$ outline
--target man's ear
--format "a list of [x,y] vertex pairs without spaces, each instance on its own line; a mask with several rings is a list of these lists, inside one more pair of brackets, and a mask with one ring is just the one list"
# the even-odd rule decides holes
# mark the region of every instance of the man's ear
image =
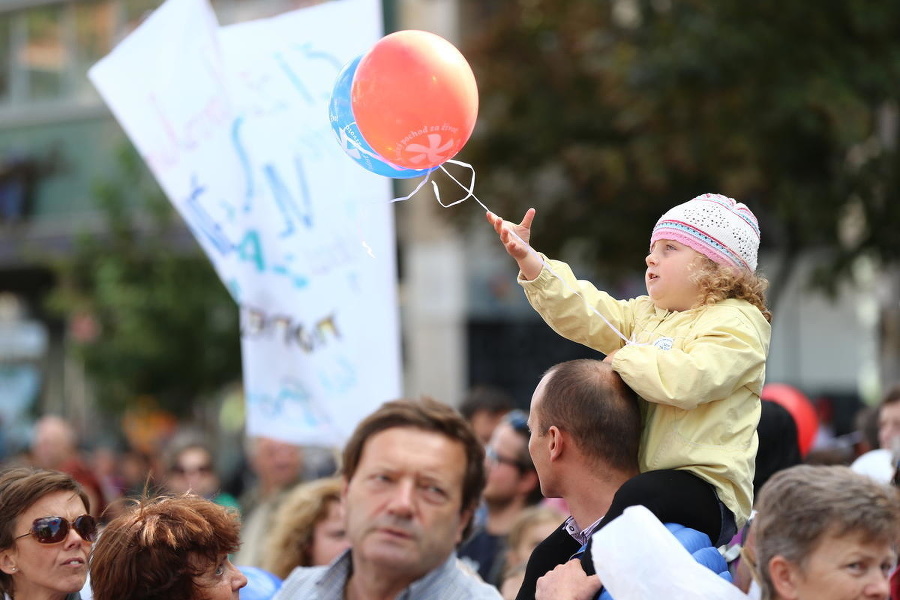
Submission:
[[466,528],[473,517],[474,516],[475,508],[471,508],[465,510],[460,513],[460,523],[456,533],[455,544],[458,546],[463,540],[463,534]]
[[797,586],[800,575],[798,567],[781,555],[777,555],[770,559],[768,566],[762,565],[761,568],[768,568],[771,581],[773,586],[779,597],[785,600],[796,600],[797,596]]
[[550,461],[557,460],[562,456],[565,446],[562,433],[556,426],[549,426],[547,434],[547,439]]

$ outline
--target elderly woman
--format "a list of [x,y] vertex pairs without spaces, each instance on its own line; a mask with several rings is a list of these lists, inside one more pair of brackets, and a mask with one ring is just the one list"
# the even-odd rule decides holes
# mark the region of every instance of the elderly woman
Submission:
[[748,556],[757,574],[764,600],[850,600],[861,598],[886,600],[889,596],[888,578],[897,558],[894,548],[900,534],[900,504],[896,491],[845,467],[800,465],[776,473],[763,487],[757,506],[757,515],[753,524],[755,535],[755,562],[752,555]]
[[0,589],[9,600],[77,600],[87,577],[89,551],[97,533],[97,523],[89,513],[90,508],[87,495],[78,483],[68,475],[59,472],[26,468],[12,468],[0,474]]
[[285,578],[297,565],[305,567],[327,565],[337,556],[349,547],[340,507],[342,480],[338,477],[330,477],[299,484],[285,497],[274,520],[279,526],[273,529],[271,538],[264,557],[263,567],[281,578]]
[[91,586],[95,600],[239,600],[239,590],[247,584],[247,578],[228,560],[228,554],[238,549],[240,528],[237,514],[208,500],[191,495],[142,500],[131,511],[117,517],[106,526],[95,546],[91,563]]

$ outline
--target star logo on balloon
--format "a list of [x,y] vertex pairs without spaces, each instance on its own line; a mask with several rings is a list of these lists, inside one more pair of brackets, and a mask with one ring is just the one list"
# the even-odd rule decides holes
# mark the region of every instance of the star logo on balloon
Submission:
[[352,158],[356,160],[361,160],[362,156],[358,148],[358,146],[355,142],[350,140],[345,131],[342,128],[339,133],[340,137],[340,141],[345,152]]
[[427,161],[427,164],[440,164],[447,159],[443,156],[454,146],[454,141],[452,138],[441,146],[442,136],[437,133],[431,133],[427,135],[429,145],[427,147],[421,144],[416,143],[412,143],[406,146],[405,152],[410,153],[420,153],[409,158],[410,161],[417,164]]

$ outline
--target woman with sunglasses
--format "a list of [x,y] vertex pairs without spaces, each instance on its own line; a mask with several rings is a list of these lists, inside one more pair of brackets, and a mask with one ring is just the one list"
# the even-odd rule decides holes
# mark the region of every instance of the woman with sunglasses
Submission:
[[240,511],[239,503],[233,496],[221,490],[221,482],[215,467],[213,452],[205,443],[194,440],[187,440],[173,446],[167,458],[167,476],[164,484],[168,493],[175,496],[190,493],[201,496],[225,507],[236,511]]
[[60,472],[19,467],[0,472],[0,589],[8,600],[78,600],[87,576],[89,551],[97,533],[97,523],[89,514],[89,500],[81,486],[68,475]]
[[247,585],[247,577],[230,562],[228,555],[239,548],[240,526],[237,513],[198,496],[182,495],[171,497],[159,497],[140,501],[129,511],[115,518],[105,527],[94,548],[91,564],[91,586],[94,600],[238,600],[240,589]]

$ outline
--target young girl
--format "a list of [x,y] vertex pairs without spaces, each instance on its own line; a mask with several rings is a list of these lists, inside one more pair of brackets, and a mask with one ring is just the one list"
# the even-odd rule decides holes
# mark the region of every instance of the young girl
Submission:
[[704,194],[667,211],[652,230],[645,279],[648,295],[619,301],[585,281],[577,281],[567,264],[541,256],[528,246],[535,209],[529,209],[518,226],[489,213],[487,217],[521,270],[518,278],[531,304],[551,327],[564,337],[602,352],[626,383],[648,402],[642,407],[644,423],[639,460],[642,473],[621,487],[600,526],[607,524],[630,505],[646,505],[661,521],[678,523],[705,532],[716,546],[728,542],[750,513],[761,393],[770,338],[770,315],[764,304],[765,279],[756,274],[759,229],[756,218],[744,204],[718,194]]

